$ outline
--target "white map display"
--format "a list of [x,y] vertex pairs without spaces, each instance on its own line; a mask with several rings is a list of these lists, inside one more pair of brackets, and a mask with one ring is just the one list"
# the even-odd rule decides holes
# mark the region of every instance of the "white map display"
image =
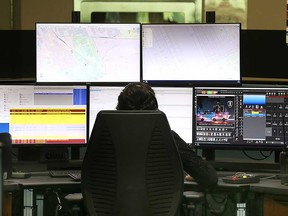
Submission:
[[113,24],[71,23],[36,23],[36,38],[37,42],[36,57],[37,66],[36,74],[37,82],[129,82],[140,81],[140,24]]
[[159,24],[147,24],[142,26],[143,32],[143,80],[146,81],[240,81],[240,24],[196,24],[180,24],[176,25],[168,24],[163,25]]

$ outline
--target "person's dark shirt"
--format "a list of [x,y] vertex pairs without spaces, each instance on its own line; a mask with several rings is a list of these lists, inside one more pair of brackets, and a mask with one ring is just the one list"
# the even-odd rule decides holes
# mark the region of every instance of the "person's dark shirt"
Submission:
[[199,156],[198,156],[193,147],[186,143],[176,132],[172,130],[172,134],[173,134],[176,145],[177,145],[179,154],[181,158],[184,171],[188,174],[204,189],[212,187],[216,185],[218,181],[218,176],[216,170],[204,160]]
[[[197,155],[193,148],[182,139],[176,132],[172,131],[182,162],[184,171],[190,175],[199,185],[205,189],[213,186],[217,184],[218,180],[217,174],[215,170],[212,166],[208,165],[207,162]],[[138,82],[140,83],[131,83],[126,86],[122,91],[118,97],[118,102],[116,108],[118,110],[158,110],[158,104],[154,90],[146,83]]]

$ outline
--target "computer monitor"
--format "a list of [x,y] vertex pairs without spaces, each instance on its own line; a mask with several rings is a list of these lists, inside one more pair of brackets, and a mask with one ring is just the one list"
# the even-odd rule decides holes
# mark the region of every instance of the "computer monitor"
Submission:
[[7,30],[0,29],[1,57],[0,65],[1,71],[0,76],[0,80],[5,81],[26,81],[35,82],[36,74],[36,55],[35,30],[11,30],[5,29]]
[[153,87],[155,94],[157,98],[158,104],[159,109],[165,113],[168,119],[171,129],[178,133],[185,142],[191,144],[192,142],[192,128],[193,120],[192,122],[193,110],[193,88],[185,87]]
[[[192,102],[193,96],[192,98],[193,89],[185,87],[153,87],[155,94],[157,98],[158,104],[159,109],[165,113],[168,119],[171,129],[178,133],[187,143],[192,143]],[[117,105],[118,96],[124,88],[123,86],[90,86],[89,113],[90,111],[89,120],[89,133],[91,134],[96,117],[99,111],[104,110],[115,110]]]
[[276,150],[281,150],[288,132],[288,88],[256,87],[196,87],[194,94],[194,123],[195,127],[194,134],[194,143],[196,147],[200,147],[213,149],[222,148],[237,149]]
[[240,65],[240,35],[241,25],[237,23],[222,24],[218,23],[195,23],[193,24],[142,24],[142,31],[143,44],[142,53],[142,59],[143,81],[150,83],[167,83],[167,82],[183,84],[196,84],[205,83],[237,85],[241,82]]
[[87,89],[85,85],[46,85],[24,84],[17,84],[13,85],[0,85],[0,132],[9,132],[12,137],[12,146],[46,146],[78,146],[85,145],[87,141]]
[[102,110],[116,110],[118,96],[124,88],[125,87],[119,86],[89,86],[89,134],[91,134],[96,118],[97,114]]
[[70,23],[36,23],[36,41],[37,45],[36,54],[36,81],[41,83],[50,82],[91,83],[95,82],[100,83],[112,82],[121,83],[133,82],[140,81],[140,57],[141,37],[140,24],[134,23],[135,24],[118,23],[114,24]]

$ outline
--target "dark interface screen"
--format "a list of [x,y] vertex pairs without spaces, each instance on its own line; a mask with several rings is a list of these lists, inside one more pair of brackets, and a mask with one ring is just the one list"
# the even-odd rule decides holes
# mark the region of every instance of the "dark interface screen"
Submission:
[[288,133],[288,88],[213,88],[207,87],[205,88],[195,88],[194,101],[194,108],[195,142],[195,146],[204,147],[233,147],[248,148],[282,148],[285,140],[284,135]]

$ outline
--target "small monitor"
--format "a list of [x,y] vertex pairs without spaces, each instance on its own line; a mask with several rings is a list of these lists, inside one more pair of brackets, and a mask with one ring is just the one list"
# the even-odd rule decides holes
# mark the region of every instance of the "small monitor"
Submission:
[[266,88],[252,87],[229,87],[225,88],[221,87],[196,87],[194,94],[194,123],[195,127],[194,142],[197,147],[211,148],[250,149],[263,150],[267,149],[278,150],[283,148],[283,145],[288,133],[288,105],[287,101],[288,95],[288,88],[275,88],[270,87]]
[[17,84],[13,85],[0,85],[0,98],[1,102],[0,113],[0,132],[9,132],[12,136],[12,145],[15,146],[47,145],[51,146],[56,145],[62,146],[73,145],[83,145],[87,143],[87,90],[86,86],[74,85],[50,85]]
[[142,50],[143,72],[143,81],[150,83],[165,83],[169,82],[173,83],[190,84],[210,83],[217,84],[224,83],[236,85],[241,82],[240,67],[240,24],[229,23],[225,24],[216,23],[212,24],[204,23],[196,23],[192,24],[143,24],[142,29],[143,46]]
[[112,82],[120,83],[135,82],[140,81],[140,41],[141,37],[140,24],[126,24],[122,23],[112,24],[72,23],[36,23],[36,41],[37,45],[36,52],[36,81],[41,83],[50,82],[91,83],[95,82],[100,83]]
[[[192,143],[192,104],[193,96],[192,98],[193,89],[184,87],[153,87],[158,103],[159,109],[165,113],[168,119],[171,129],[178,133],[187,143]],[[89,108],[90,112],[89,119],[89,127],[90,135],[93,128],[94,123],[97,115],[101,110],[115,110],[117,105],[118,96],[124,88],[119,86],[90,86],[90,92],[89,90],[90,99]]]

